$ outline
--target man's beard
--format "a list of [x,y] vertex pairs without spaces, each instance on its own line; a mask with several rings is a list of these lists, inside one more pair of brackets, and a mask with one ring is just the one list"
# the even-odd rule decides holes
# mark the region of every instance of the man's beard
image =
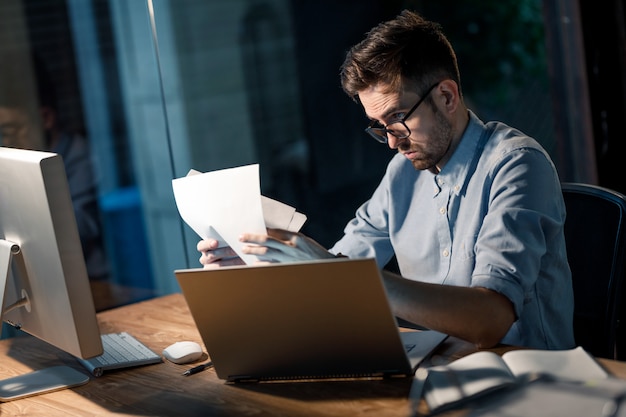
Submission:
[[[410,161],[416,170],[433,170],[446,154],[450,148],[453,138],[453,131],[452,124],[437,110],[435,106],[432,106],[435,119],[435,124],[432,131],[428,133],[430,140],[428,149],[419,149],[421,157]],[[412,148],[410,141],[407,148]]]

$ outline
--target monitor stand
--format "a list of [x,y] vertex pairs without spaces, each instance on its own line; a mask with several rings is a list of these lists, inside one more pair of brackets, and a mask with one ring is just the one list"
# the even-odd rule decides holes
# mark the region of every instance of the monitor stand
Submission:
[[[20,251],[19,245],[4,239],[0,239],[0,309],[4,307],[4,299],[6,286],[11,266],[11,260],[13,255],[17,255]],[[0,319],[2,319],[2,310],[0,310],[0,315]]]
[[[72,387],[84,384],[89,381],[89,377],[82,373],[68,366],[56,366],[5,379],[0,381],[0,402],[4,402]],[[23,306],[30,311],[30,303],[26,292],[22,290],[22,298],[5,308],[4,301],[7,283],[11,267],[12,258],[20,256],[20,248],[18,244],[0,238],[0,322],[4,313]]]
[[19,245],[4,239],[0,239],[0,323],[2,320],[4,314],[20,307],[24,307],[30,313],[30,303],[27,291],[22,289],[20,299],[10,305],[5,306],[5,298],[7,285],[12,266],[12,260],[15,259],[15,265],[19,268],[20,274],[24,278],[26,277],[25,268],[23,265],[23,259],[21,255],[21,250]]

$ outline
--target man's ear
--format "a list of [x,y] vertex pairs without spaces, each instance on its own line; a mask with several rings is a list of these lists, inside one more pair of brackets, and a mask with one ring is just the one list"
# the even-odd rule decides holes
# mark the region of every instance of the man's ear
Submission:
[[448,112],[454,112],[458,106],[460,102],[460,94],[458,86],[456,82],[450,79],[446,79],[441,82],[437,90],[440,94],[442,98],[442,104],[444,105]]

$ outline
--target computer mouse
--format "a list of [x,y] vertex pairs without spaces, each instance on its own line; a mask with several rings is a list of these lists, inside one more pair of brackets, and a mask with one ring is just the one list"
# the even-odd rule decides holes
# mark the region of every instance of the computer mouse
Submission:
[[165,348],[162,353],[165,358],[170,361],[177,364],[184,364],[196,361],[202,356],[203,352],[201,347],[198,343],[191,341],[179,341]]

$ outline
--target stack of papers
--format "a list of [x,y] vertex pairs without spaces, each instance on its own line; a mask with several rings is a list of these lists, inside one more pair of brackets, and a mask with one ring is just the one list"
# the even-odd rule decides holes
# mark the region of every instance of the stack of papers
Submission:
[[182,219],[203,239],[217,239],[221,246],[229,246],[248,264],[252,264],[258,260],[256,256],[242,253],[241,249],[243,245],[239,240],[239,236],[244,233],[266,234],[267,227],[298,232],[306,220],[306,216],[296,211],[293,207],[260,195],[259,164],[257,164],[202,173],[192,170],[185,177],[174,179],[172,185],[177,206]]

